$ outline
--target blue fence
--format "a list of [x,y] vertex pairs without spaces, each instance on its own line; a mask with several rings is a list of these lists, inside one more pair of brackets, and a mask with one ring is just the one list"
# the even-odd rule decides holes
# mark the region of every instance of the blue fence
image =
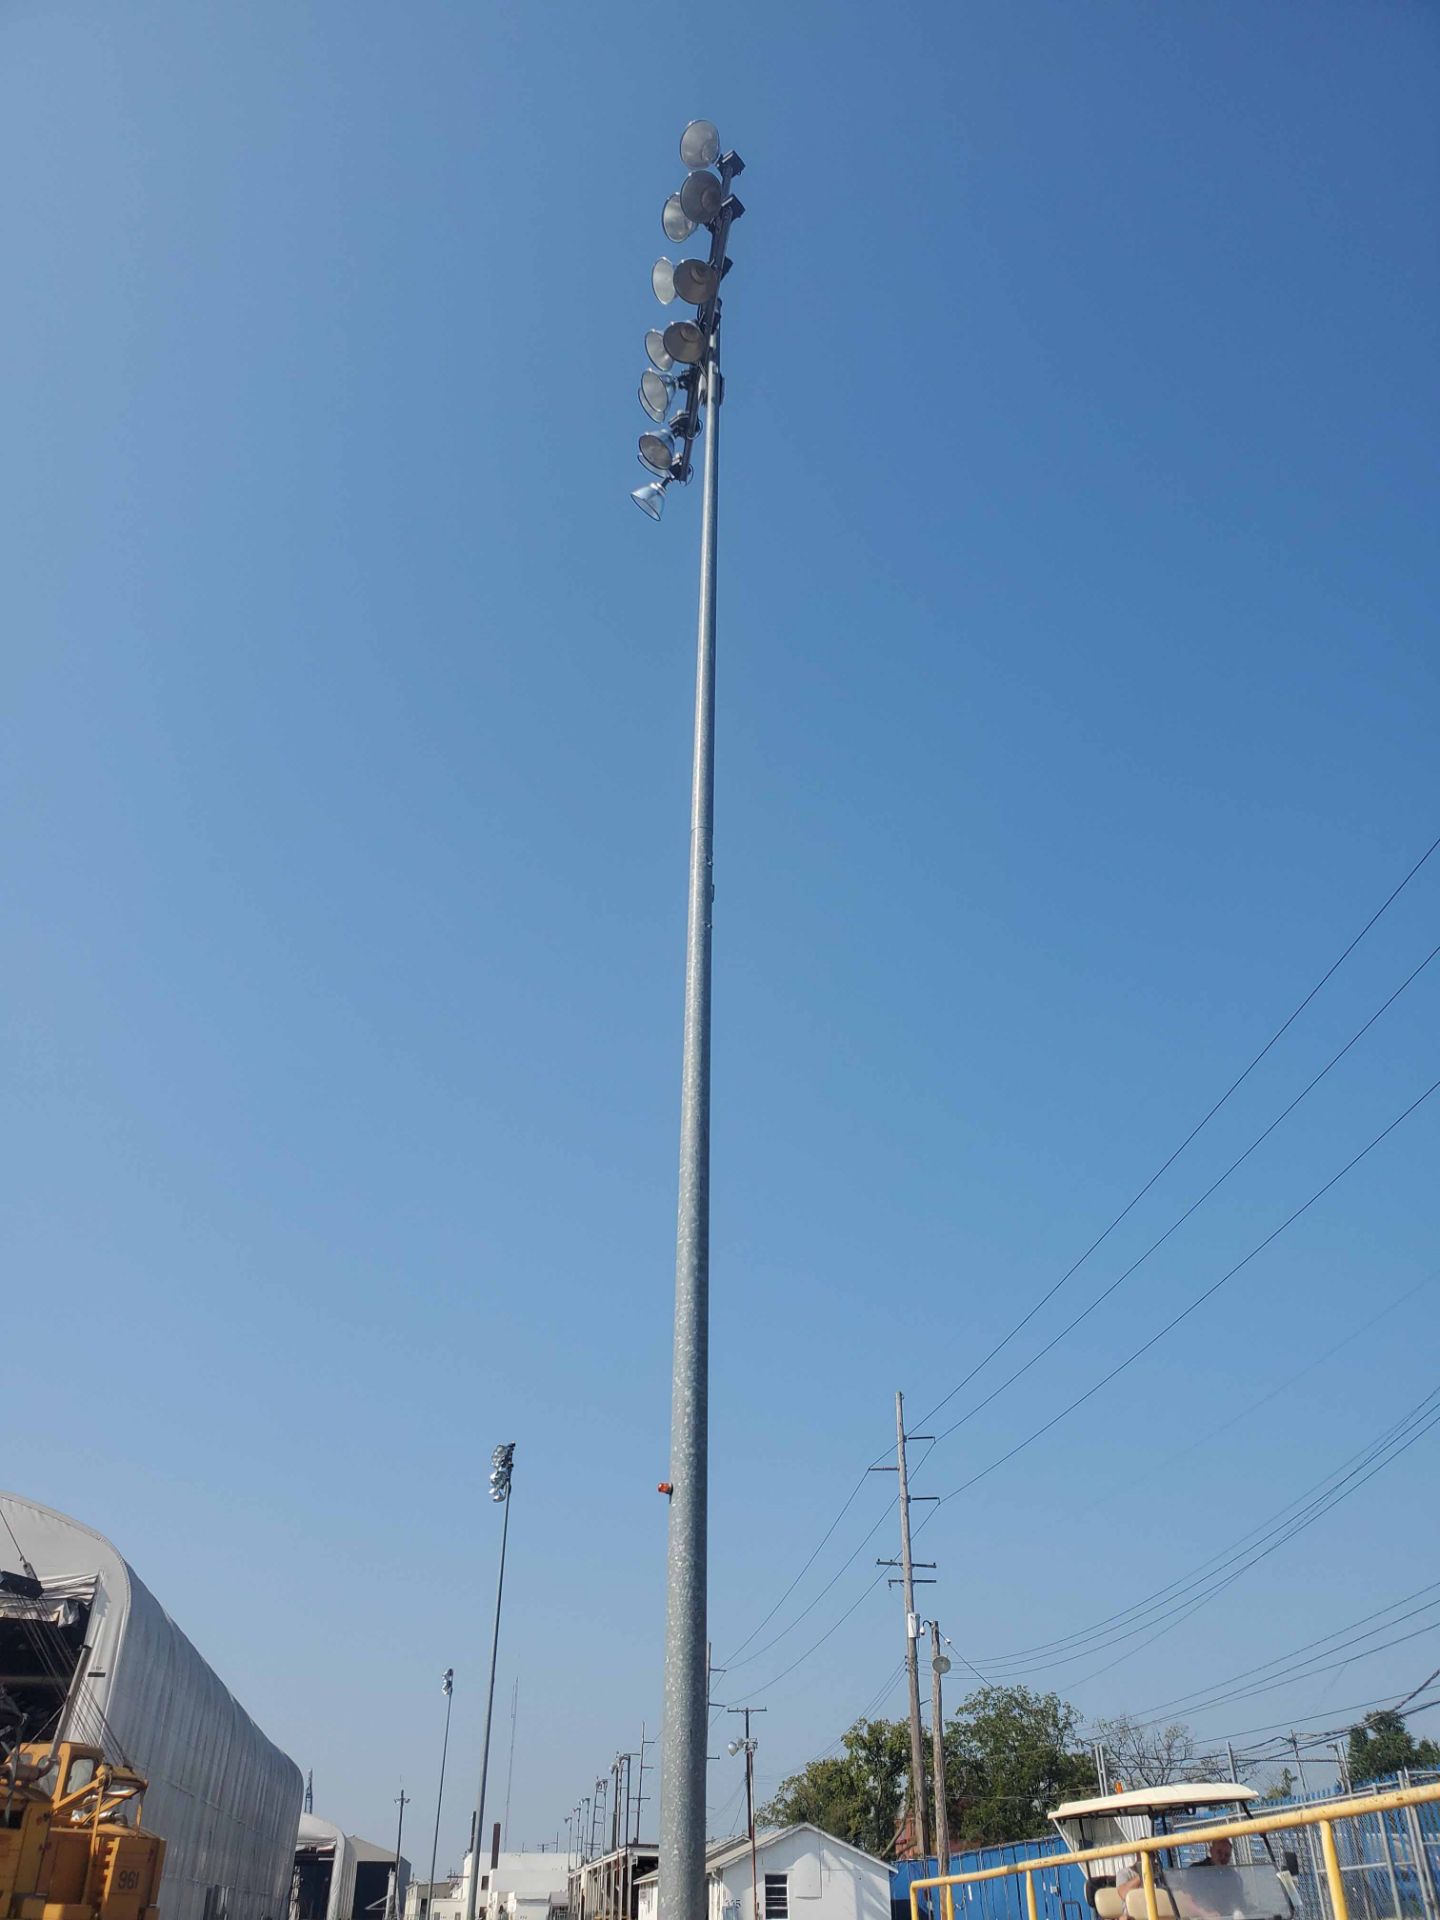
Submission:
[[[1057,1835],[1043,1839],[1014,1843],[952,1854],[950,1871],[960,1873],[1042,1859],[1054,1864],[1036,1878],[1038,1920],[1087,1920],[1084,1871],[1070,1863],[1063,1843]],[[1027,1920],[1023,1878],[984,1883],[955,1889],[955,1920]],[[909,1861],[892,1867],[891,1903],[893,1920],[908,1920],[911,1882],[935,1875],[941,1870],[935,1856],[927,1862]]]

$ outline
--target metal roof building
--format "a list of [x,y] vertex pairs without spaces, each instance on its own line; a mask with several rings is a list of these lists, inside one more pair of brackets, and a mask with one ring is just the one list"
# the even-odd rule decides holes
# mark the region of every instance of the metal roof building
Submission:
[[0,1493],[0,1565],[19,1553],[45,1589],[39,1599],[0,1593],[0,1633],[8,1691],[25,1717],[25,1738],[49,1738],[55,1730],[100,1747],[146,1775],[145,1824],[168,1842],[159,1902],[165,1920],[284,1920],[288,1907],[302,1792],[299,1768],[260,1731],[112,1543],[81,1523],[20,1496]]

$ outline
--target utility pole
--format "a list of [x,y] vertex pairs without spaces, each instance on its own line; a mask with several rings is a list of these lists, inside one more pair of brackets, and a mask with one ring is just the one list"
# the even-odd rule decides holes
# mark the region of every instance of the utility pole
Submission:
[[940,1874],[948,1874],[950,1870],[950,1845],[943,1742],[942,1675],[949,1670],[950,1662],[941,1652],[939,1624],[932,1620],[930,1626],[932,1653],[932,1751],[934,1782],[936,1842]]
[[595,1780],[594,1807],[591,1837],[592,1852],[597,1858],[604,1847],[605,1812],[608,1786],[608,1782],[601,1776]]
[[643,1805],[648,1797],[645,1792],[645,1774],[653,1771],[653,1765],[648,1763],[645,1757],[647,1749],[655,1743],[647,1738],[646,1723],[642,1721],[636,1776],[634,1841],[637,1845],[641,1842],[643,1827]]
[[313,1814],[313,1768],[307,1771],[303,1805],[303,1811],[308,1814]]
[[404,1812],[410,1798],[405,1792],[402,1786],[397,1802],[399,1813],[395,1854],[393,1903],[392,1911],[395,1920],[400,1920],[401,1912],[401,1851],[403,1831]]
[[747,1827],[752,1869],[752,1920],[762,1920],[759,1904],[754,1789],[754,1754],[758,1743],[750,1735],[750,1721],[752,1713],[764,1713],[768,1709],[746,1706],[726,1708],[726,1712],[744,1715],[744,1743],[731,1742],[728,1749],[732,1755],[743,1745],[746,1770]]
[[[904,1428],[903,1393],[895,1392],[897,1448],[898,1500],[900,1518],[901,1548],[900,1568],[906,1619],[906,1664],[908,1685],[911,1758],[910,1797],[915,1843],[921,1860],[929,1857],[924,1776],[923,1741],[919,1688],[917,1642],[920,1626],[914,1604],[915,1564],[931,1567],[936,1563],[914,1563],[911,1551],[910,1507],[912,1499],[935,1496],[911,1496],[908,1490],[907,1439],[929,1439],[924,1435],[907,1435]],[[877,1565],[894,1566],[894,1561],[879,1560]]]

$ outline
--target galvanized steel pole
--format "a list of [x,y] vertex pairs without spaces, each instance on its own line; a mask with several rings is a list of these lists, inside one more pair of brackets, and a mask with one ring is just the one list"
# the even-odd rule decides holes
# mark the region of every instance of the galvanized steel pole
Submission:
[[444,1786],[453,1696],[453,1669],[448,1667],[441,1681],[446,1703],[444,1729],[430,1867],[429,1879],[425,1898],[426,1904],[424,1914],[417,1912],[417,1920],[429,1920],[430,1909],[433,1905],[435,1874],[438,1855],[438,1841],[443,1803]]
[[707,1616],[709,1172],[717,518],[721,395],[717,313],[705,364],[706,429],[705,433],[685,986],[673,1367],[666,1631],[659,1851],[659,1920],[707,1920],[704,1857],[707,1720]]
[[471,1871],[466,1891],[465,1920],[476,1920],[489,1756],[490,1750],[499,1630],[503,1595],[511,1493],[507,1479],[503,1509],[502,1530],[482,1753],[482,1761],[471,1850]]

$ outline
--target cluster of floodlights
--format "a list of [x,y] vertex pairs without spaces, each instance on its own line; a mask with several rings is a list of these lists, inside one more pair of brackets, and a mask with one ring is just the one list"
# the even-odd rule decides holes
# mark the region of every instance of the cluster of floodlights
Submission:
[[683,184],[664,203],[660,224],[667,239],[678,247],[703,227],[710,235],[708,258],[657,259],[651,273],[652,290],[663,307],[678,300],[697,308],[695,319],[680,319],[646,332],[645,347],[649,364],[641,379],[638,397],[653,426],[639,437],[639,461],[655,477],[632,492],[631,498],[651,519],[660,520],[667,486],[690,479],[692,445],[703,424],[701,374],[716,322],[720,284],[730,265],[725,252],[730,227],[745,209],[729,188],[744,166],[735,152],[722,153],[716,126],[698,119],[687,126],[680,141],[680,158],[687,171]]
[[492,1453],[492,1471],[490,1477],[491,1499],[501,1504],[507,1499],[510,1488],[515,1448],[515,1443],[506,1443],[497,1446]]

